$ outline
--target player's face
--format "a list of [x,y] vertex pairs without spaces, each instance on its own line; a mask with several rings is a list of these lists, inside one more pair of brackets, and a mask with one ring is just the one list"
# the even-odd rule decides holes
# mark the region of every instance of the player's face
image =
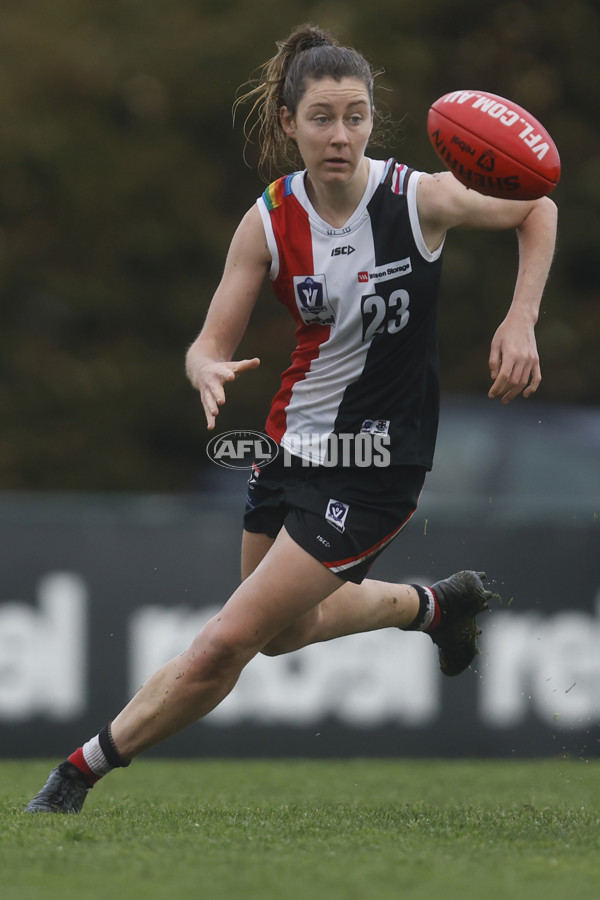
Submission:
[[284,106],[281,113],[282,126],[289,137],[296,141],[300,153],[311,178],[328,182],[350,182],[361,169],[365,151],[373,126],[373,112],[367,88],[360,79],[344,78],[338,81],[328,77],[318,80],[310,79],[293,117]]

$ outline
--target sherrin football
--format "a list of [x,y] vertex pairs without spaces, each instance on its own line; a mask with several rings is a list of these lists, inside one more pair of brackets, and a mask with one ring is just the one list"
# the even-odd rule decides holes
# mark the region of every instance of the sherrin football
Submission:
[[433,103],[428,113],[427,126],[429,137],[434,149],[446,166],[462,184],[488,196],[519,200],[531,200],[545,196],[556,186],[560,177],[560,159],[555,143],[543,125],[526,110],[509,100],[491,93],[469,90],[447,93]]

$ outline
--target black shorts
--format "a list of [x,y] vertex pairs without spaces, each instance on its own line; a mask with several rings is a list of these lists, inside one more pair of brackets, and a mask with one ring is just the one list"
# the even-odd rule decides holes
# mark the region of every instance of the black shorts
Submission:
[[423,466],[403,466],[352,468],[336,468],[303,465],[299,457],[291,457],[291,464],[284,465],[284,454],[280,454],[272,463],[260,469],[255,466],[249,480],[244,526],[247,531],[275,538],[283,525],[295,542],[342,579],[358,583],[364,579],[377,557],[402,529],[416,509],[427,471]]

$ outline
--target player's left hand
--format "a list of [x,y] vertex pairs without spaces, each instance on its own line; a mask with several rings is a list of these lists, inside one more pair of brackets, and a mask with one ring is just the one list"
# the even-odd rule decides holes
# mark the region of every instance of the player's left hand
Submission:
[[507,404],[521,393],[527,398],[537,391],[541,381],[541,371],[533,324],[518,317],[509,314],[497,330],[492,341],[489,362],[490,373],[493,381],[488,396],[493,399],[499,398],[503,404]]

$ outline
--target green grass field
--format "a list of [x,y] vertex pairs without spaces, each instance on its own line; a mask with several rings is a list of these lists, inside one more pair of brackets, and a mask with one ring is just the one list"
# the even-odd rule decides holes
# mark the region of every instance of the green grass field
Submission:
[[23,806],[45,780],[50,763],[0,761],[0,896],[5,900],[33,900],[38,898],[132,900],[195,897],[210,900],[398,900],[470,900],[477,897],[486,900],[591,900],[600,897],[600,761],[553,760],[533,761],[167,761],[139,760],[127,770],[114,773],[92,791],[80,816],[23,815]]

